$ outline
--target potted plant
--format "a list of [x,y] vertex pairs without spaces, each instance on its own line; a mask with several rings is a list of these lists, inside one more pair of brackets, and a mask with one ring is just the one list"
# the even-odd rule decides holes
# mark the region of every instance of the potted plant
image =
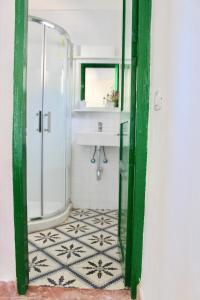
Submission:
[[106,95],[106,97],[102,98],[108,102],[106,103],[112,103],[114,107],[118,107],[119,97],[119,92],[115,90],[112,90],[111,92]]

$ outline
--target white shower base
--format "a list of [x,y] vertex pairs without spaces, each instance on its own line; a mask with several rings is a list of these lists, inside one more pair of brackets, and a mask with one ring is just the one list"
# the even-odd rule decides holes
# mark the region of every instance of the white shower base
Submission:
[[[38,202],[34,201],[28,201],[28,211],[29,219],[30,221],[35,218],[37,219],[41,212],[40,208],[40,204]],[[64,205],[61,203],[52,202],[49,201],[45,203],[45,207],[44,214],[48,216],[55,214],[55,212],[59,212],[59,206],[60,208]]]
[[[50,217],[45,219],[40,219],[28,222],[28,232],[31,233],[37,231],[43,230],[54,227],[60,224],[65,221],[68,217],[73,207],[71,202],[70,201],[65,211],[55,216]],[[34,208],[34,204],[32,208],[33,210]]]

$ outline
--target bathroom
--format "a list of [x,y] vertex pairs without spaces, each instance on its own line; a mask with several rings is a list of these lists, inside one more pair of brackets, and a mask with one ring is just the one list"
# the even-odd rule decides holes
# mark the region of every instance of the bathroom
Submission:
[[[122,36],[122,1],[96,1],[85,3],[81,1],[39,1],[29,0],[28,36],[27,89],[27,196],[29,243],[30,285],[42,285],[87,288],[124,289],[124,285],[117,234],[118,230],[120,120],[120,103],[119,99],[121,86]],[[104,272],[92,270],[92,264],[103,264]],[[85,268],[90,271],[85,272]]]
[[[139,300],[200,299],[199,279],[200,275],[200,217],[199,161],[200,143],[199,118],[200,103],[199,99],[200,89],[198,73],[200,69],[200,1],[124,0],[122,4],[114,0],[0,0],[0,104],[0,146],[0,297],[4,299],[126,300],[135,299]],[[87,82],[84,78],[86,64],[91,67],[100,63],[119,64],[119,73],[116,65],[114,92],[119,88],[118,108],[106,100],[107,95],[103,94],[105,108],[88,106],[84,100],[87,94]],[[121,55],[111,51],[113,39],[121,31],[119,38],[122,45]],[[100,229],[103,217],[111,223]],[[37,28],[37,34],[27,34],[32,28]],[[114,137],[121,146],[113,146]],[[102,147],[99,165],[100,146],[104,145],[105,155]],[[60,116],[55,119],[56,108]],[[114,181],[119,190],[112,187]],[[51,136],[56,143],[51,143]],[[34,98],[41,101],[30,101]]]
[[[29,286],[39,286],[90,289],[122,292],[135,299],[141,276],[147,156],[147,142],[150,70],[150,38],[151,11],[150,2],[144,2],[142,7],[132,0],[113,0],[105,1],[79,0],[55,1],[17,0],[15,17],[14,87],[13,140],[13,183],[17,287],[19,294],[25,294]],[[148,17],[144,24],[143,17],[144,12]]]

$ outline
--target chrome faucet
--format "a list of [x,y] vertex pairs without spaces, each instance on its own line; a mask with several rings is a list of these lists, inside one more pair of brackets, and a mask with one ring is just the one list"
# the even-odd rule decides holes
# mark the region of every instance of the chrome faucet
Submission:
[[103,128],[103,123],[102,122],[98,122],[98,132],[102,132]]

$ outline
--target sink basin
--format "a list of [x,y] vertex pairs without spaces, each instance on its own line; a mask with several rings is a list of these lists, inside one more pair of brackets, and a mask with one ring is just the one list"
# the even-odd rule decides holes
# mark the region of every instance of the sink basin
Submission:
[[104,146],[115,147],[119,147],[119,140],[120,142],[119,135],[116,134],[118,133],[110,132],[78,132],[76,135],[76,143],[80,145],[91,146]]

